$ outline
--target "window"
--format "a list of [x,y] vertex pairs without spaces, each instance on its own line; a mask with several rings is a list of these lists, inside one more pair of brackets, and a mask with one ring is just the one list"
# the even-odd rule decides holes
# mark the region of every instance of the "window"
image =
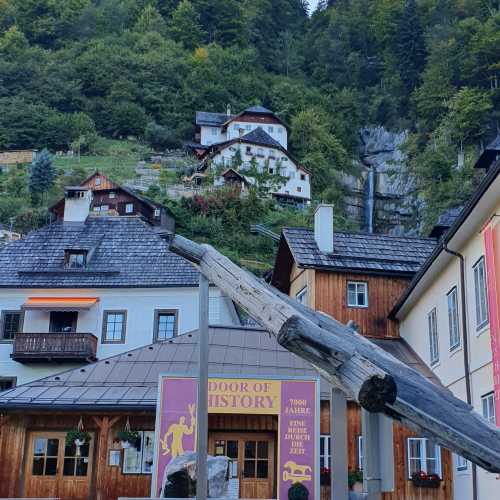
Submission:
[[239,126],[238,124],[234,124],[233,126],[233,130],[237,131],[239,130]]
[[495,402],[494,393],[492,392],[481,397],[482,405],[482,413],[484,418],[489,422],[495,424],[496,422],[495,406]]
[[32,474],[34,476],[55,476],[57,475],[60,440],[55,438],[41,438],[35,438],[33,442],[33,449]]
[[122,471],[125,474],[151,474],[152,470],[154,451],[154,431],[138,431],[140,442],[137,446],[137,448],[131,447],[124,450],[123,466]]
[[126,319],[126,311],[104,311],[102,342],[105,343],[125,343]]
[[100,186],[101,184],[101,179],[100,177],[96,177],[95,180],[95,186]]
[[211,131],[212,136],[216,136],[218,135],[218,131],[217,128],[213,127],[212,126]]
[[368,287],[366,282],[355,282],[349,281],[347,284],[347,307],[368,307]]
[[284,161],[288,161],[288,158],[286,157],[282,157],[281,160]]
[[331,469],[331,455],[332,451],[331,446],[331,439],[329,435],[320,435],[320,468],[327,468]]
[[297,192],[302,192],[302,187],[301,186],[297,186]]
[[250,440],[244,442],[244,457],[243,478],[254,478],[263,479],[267,478],[269,473],[271,456],[269,442],[267,441],[258,441]]
[[248,131],[252,130],[251,129],[251,125],[250,124],[246,124],[248,125],[245,125],[245,129]]
[[300,175],[300,179],[303,181],[307,180],[306,179],[306,175],[302,173]]
[[468,466],[468,464],[467,460],[463,457],[459,455],[454,454],[455,460],[455,466],[457,471],[460,471],[467,470]]
[[258,156],[262,157],[264,156],[264,152],[263,148],[258,148],[257,153]]
[[447,294],[448,310],[449,328],[450,350],[453,350],[459,347],[461,342],[460,337],[458,318],[457,288],[455,287]]
[[126,203],[125,208],[125,212],[128,213],[133,213],[134,211],[134,204],[132,203]]
[[252,150],[250,146],[246,146],[246,152],[247,154],[251,154],[252,152]]
[[71,269],[81,269],[86,266],[87,256],[87,250],[65,250],[65,267]]
[[307,286],[303,288],[296,294],[296,300],[300,303],[304,305],[308,305],[308,293]]
[[112,199],[116,197],[116,196],[115,192],[110,192],[109,194],[109,198]]
[[437,315],[436,308],[433,308],[428,315],[428,331],[429,335],[430,357],[430,361],[431,365],[436,364],[439,360],[439,345],[438,341],[437,320]]
[[274,169],[273,167],[269,167],[268,170],[269,174],[273,175],[274,173]]
[[177,335],[178,319],[178,310],[155,310],[154,338],[154,341],[163,341],[172,338]]
[[8,390],[13,388],[16,386],[17,378],[15,377],[0,377],[0,391]]
[[481,257],[477,263],[473,267],[475,291],[476,322],[476,327],[478,331],[488,323],[488,314],[487,295],[485,266],[484,257]]
[[160,218],[161,212],[159,208],[155,208],[154,211],[154,217],[158,218],[159,216]]
[[23,315],[24,315],[22,311],[7,311],[2,311],[0,319],[0,341],[9,341],[13,340],[15,336],[18,332],[22,331]]
[[50,311],[49,328],[50,333],[67,333],[76,332],[77,324],[78,312],[60,311]]
[[358,469],[361,470],[363,469],[364,453],[364,443],[363,436],[359,434],[358,439]]
[[87,443],[79,448],[78,453],[76,447],[73,443],[70,445],[64,444],[63,476],[87,476],[89,460],[90,443]]
[[274,133],[274,127],[272,126],[268,126],[268,131],[270,134]]
[[101,206],[96,206],[94,207],[94,211],[97,212],[108,211],[109,209],[109,205],[99,205]]
[[413,473],[422,471],[428,474],[435,474],[441,477],[441,451],[438,445],[426,438],[408,438],[408,475],[410,479]]

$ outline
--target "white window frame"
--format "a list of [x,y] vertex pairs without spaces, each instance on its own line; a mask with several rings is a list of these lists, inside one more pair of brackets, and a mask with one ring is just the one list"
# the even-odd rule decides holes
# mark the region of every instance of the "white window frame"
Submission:
[[482,414],[485,419],[492,424],[496,424],[496,416],[495,399],[494,392],[491,392],[481,396],[482,410]]
[[358,468],[359,470],[363,470],[364,452],[364,440],[362,435],[359,435],[357,441],[357,448],[358,464]]
[[483,256],[473,265],[473,269],[475,292],[476,325],[476,330],[478,331],[485,327],[489,322],[486,275],[485,260]]
[[439,338],[437,326],[437,310],[435,306],[428,314],[428,324],[429,346],[429,353],[431,367],[439,362]]
[[[140,451],[133,447],[128,448],[123,450],[122,474],[152,474],[153,467],[152,463],[148,465],[147,460],[146,450],[150,451],[151,463],[154,456],[154,445],[155,431],[136,431],[139,433],[141,441]],[[136,468],[132,470],[127,468],[127,456],[131,454],[140,455],[139,461],[140,469]],[[147,448],[145,443],[147,438],[151,439],[152,444]]]
[[[368,297],[368,283],[361,281],[352,281],[347,281],[346,292],[347,298],[346,296],[347,307],[354,308],[368,308],[369,304]],[[349,286],[354,286],[355,302],[350,301],[349,294]],[[362,293],[365,298],[365,304],[360,304],[358,300],[358,293]]]
[[[331,469],[331,457],[332,453],[331,442],[331,436],[327,434],[323,435],[320,435],[320,468],[326,468]],[[323,442],[323,454],[321,454],[321,442]]]
[[297,292],[295,297],[298,302],[304,305],[308,306],[308,288],[309,287],[305,286],[298,292]]
[[[436,470],[439,477],[442,478],[441,450],[440,446],[432,442],[432,444],[435,448],[435,454],[433,459],[427,458],[427,448],[431,441],[426,438],[413,437],[415,438],[407,438],[407,462],[408,478],[411,479],[412,472],[411,471],[411,460],[419,460],[421,464],[420,470],[428,474],[432,472],[429,472],[428,461],[436,461]],[[420,442],[420,456],[414,457],[410,456],[411,449],[410,442]]]
[[159,208],[155,208],[154,211],[154,217],[160,217],[161,213],[161,210]]
[[[130,202],[125,204],[125,213],[129,214],[134,212],[134,203]],[[131,207],[130,209],[128,208]]]
[[456,454],[454,454],[455,464],[455,469],[458,471],[464,471],[468,469],[468,462],[465,458],[460,455]]
[[458,294],[458,290],[455,285],[447,294],[447,307],[448,313],[449,335],[449,345],[450,351],[457,349],[461,346],[461,341],[460,326],[459,317]]

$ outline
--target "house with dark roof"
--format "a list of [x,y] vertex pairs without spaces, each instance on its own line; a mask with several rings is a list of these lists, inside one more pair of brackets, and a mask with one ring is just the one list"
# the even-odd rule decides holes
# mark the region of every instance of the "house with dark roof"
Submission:
[[[166,373],[183,377],[198,375],[198,362],[199,331],[195,330],[162,342],[152,343],[79,368],[66,370],[0,393],[0,497],[29,497],[41,495],[76,500],[98,499],[115,500],[119,497],[149,497],[156,435],[155,428],[159,376]],[[280,417],[262,412],[247,414],[214,411],[208,414],[208,452],[213,455],[228,454],[232,461],[231,478],[236,479],[236,498],[277,498],[278,477],[282,475],[274,450],[280,450]],[[281,347],[267,331],[257,328],[212,326],[209,330],[209,350],[208,369],[211,376],[233,377],[237,379],[290,380],[307,377],[320,377],[315,369],[301,358]],[[420,490],[404,479],[408,461],[404,447],[395,448],[396,477],[394,499],[447,500],[451,485],[449,476],[445,476],[438,490]],[[319,464],[323,470],[329,468],[331,452],[329,414],[331,387],[327,380],[319,378],[319,421],[314,435],[320,444],[317,451]],[[394,339],[373,339],[387,354],[419,371],[435,383],[440,383],[403,340]],[[90,435],[90,441],[77,450],[73,444],[65,446],[67,432],[80,424]],[[122,448],[118,434],[128,426],[138,433],[138,444]],[[361,430],[359,426],[349,428],[348,441],[358,446]],[[352,471],[358,469],[362,451],[350,455]],[[402,425],[395,424],[395,438],[411,436]],[[322,485],[320,494],[314,498],[330,499],[329,486]],[[357,408],[349,401],[347,411],[349,421],[356,417]],[[449,466],[450,454],[443,449],[442,456],[443,469]],[[258,457],[251,451],[256,443],[258,450]],[[179,397],[172,392],[171,399]]]
[[[62,362],[68,366],[78,366],[197,328],[198,272],[189,262],[170,252],[158,228],[139,215],[123,216],[91,211],[93,190],[85,187],[66,188],[63,217],[19,240],[10,242],[0,250],[0,390],[16,384],[35,379],[60,370]],[[233,324],[238,321],[232,302],[225,299],[216,287],[210,287],[211,319],[213,323]]]
[[[389,313],[400,325],[400,334],[413,348],[455,396],[465,401],[493,425],[500,426],[500,159],[492,146],[484,150],[476,165],[487,172],[474,194],[454,218],[435,249],[428,257]],[[480,500],[492,499],[498,496],[497,476],[475,467],[461,456],[455,456],[453,500],[466,500],[473,498]]]
[[[295,159],[287,150],[287,141],[288,127],[282,120],[269,110],[261,106],[253,106],[236,115],[215,113],[196,112],[196,124],[200,131],[197,137],[200,142],[191,144],[191,148],[201,160],[199,170],[203,172],[210,170],[216,173],[225,172],[230,168],[239,171],[248,178],[252,169],[274,176],[274,181],[268,181],[270,195],[280,202],[296,205],[309,204],[311,195],[310,172]],[[222,175],[216,175],[215,185],[225,185],[225,180]]]
[[[127,216],[138,215],[142,217],[152,225],[162,230],[175,231],[175,220],[171,211],[166,207],[145,197],[134,192],[129,189],[114,182],[110,178],[98,171],[96,171],[81,183],[79,187],[84,187],[89,188],[92,192],[92,196],[91,211],[98,213],[119,216]],[[63,197],[48,209],[56,219],[63,219],[64,215],[65,198]]]

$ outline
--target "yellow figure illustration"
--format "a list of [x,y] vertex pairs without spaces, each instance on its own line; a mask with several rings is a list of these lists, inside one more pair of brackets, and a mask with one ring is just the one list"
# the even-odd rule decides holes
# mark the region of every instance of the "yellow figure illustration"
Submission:
[[312,477],[308,472],[312,471],[311,467],[307,465],[299,465],[295,462],[290,460],[284,464],[284,469],[289,469],[283,471],[283,481],[293,480],[293,482],[297,482],[310,481]]
[[[161,453],[166,456],[170,451],[173,459],[184,453],[183,442],[184,435],[191,435],[194,431],[196,420],[194,415],[195,409],[195,404],[189,404],[188,407],[191,422],[189,428],[186,424],[186,416],[180,416],[178,423],[171,424],[164,436],[164,438],[160,440],[163,452]],[[168,438],[172,436],[170,447],[168,445]]]

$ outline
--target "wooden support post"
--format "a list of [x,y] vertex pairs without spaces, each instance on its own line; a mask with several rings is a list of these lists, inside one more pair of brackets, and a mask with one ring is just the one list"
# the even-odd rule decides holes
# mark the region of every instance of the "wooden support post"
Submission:
[[330,402],[330,441],[332,461],[331,472],[331,500],[348,500],[348,463],[347,458],[348,454],[347,443],[347,401],[343,392],[335,388],[332,388]]
[[196,474],[197,472],[197,481],[196,496],[197,500],[206,500],[207,496],[207,464],[208,442],[208,361],[209,339],[209,283],[207,278],[202,274],[200,274],[199,289],[199,369],[197,407],[197,437],[196,441],[197,461]]
[[394,490],[394,461],[393,444],[392,421],[384,415],[379,413],[372,413],[362,409],[362,420],[363,448],[364,452],[363,463],[363,477],[364,489],[368,496],[368,500],[380,500],[382,492],[389,492]]

